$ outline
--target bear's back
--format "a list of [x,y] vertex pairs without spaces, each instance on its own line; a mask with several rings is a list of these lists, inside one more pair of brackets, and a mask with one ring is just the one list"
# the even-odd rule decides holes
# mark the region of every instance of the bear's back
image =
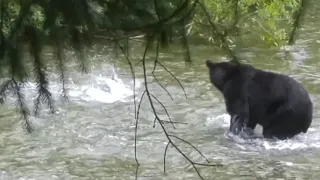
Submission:
[[252,80],[253,84],[258,85],[263,88],[264,92],[268,94],[269,93],[271,93],[278,96],[282,96],[282,98],[285,94],[287,98],[289,98],[293,96],[299,96],[301,98],[305,99],[309,99],[309,95],[307,91],[302,84],[293,78],[287,75],[274,72],[266,71],[258,69],[256,69],[256,72]]
[[301,112],[306,111],[312,111],[313,106],[311,100],[307,91],[302,84],[290,76],[278,73],[266,71],[254,68],[255,73],[254,74],[251,82],[248,88],[249,94],[251,101],[253,109],[265,111],[263,107],[267,108],[276,102],[284,102],[292,109],[300,109]]

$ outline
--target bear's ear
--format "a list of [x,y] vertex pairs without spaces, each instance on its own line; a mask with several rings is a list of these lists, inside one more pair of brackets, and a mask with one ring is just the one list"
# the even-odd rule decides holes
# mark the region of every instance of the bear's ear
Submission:
[[210,68],[216,63],[214,63],[210,60],[206,60],[206,65],[209,69]]

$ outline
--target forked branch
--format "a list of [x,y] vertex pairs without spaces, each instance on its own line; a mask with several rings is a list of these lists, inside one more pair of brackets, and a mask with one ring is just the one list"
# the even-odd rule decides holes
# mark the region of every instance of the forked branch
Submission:
[[[165,111],[169,119],[169,123],[173,124],[174,123],[171,119],[168,112],[167,113],[166,107],[162,104],[160,100],[158,99],[150,92],[147,79],[146,62],[146,56],[149,46],[151,42],[151,39],[153,39],[154,33],[149,39],[147,42],[145,50],[142,58],[143,76],[145,89],[141,97],[137,111],[136,125],[136,129],[135,136],[137,135],[137,126],[139,118],[139,114],[141,102],[144,95],[147,95],[151,108],[155,117],[155,122],[158,122],[160,126],[168,141],[168,143],[165,149],[164,154],[164,174],[166,171],[166,157],[169,145],[171,145],[190,163],[201,179],[204,179],[200,173],[198,167],[196,166],[207,166],[216,167],[223,166],[220,164],[209,164],[210,162],[196,147],[189,142],[175,135],[173,135],[169,134],[164,125],[165,121],[160,118],[155,108],[154,104],[154,100],[161,104],[162,107]],[[195,162],[188,157],[175,143],[172,139],[173,138],[177,139],[190,146],[194,149],[205,159],[208,164]],[[167,68],[159,62],[157,56],[155,62],[156,60],[155,65],[158,64],[164,68],[165,69]],[[182,85],[173,74],[169,71],[166,72],[168,72],[178,81],[184,91],[184,89]],[[135,144],[135,151],[137,150],[136,145],[136,141]],[[139,163],[137,163],[137,166],[139,166]],[[137,139],[137,137],[134,138]],[[136,156],[136,151],[135,154]]]

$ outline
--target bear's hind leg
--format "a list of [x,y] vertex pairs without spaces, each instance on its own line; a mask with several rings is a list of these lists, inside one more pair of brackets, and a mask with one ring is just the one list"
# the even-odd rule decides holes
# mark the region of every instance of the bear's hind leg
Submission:
[[264,138],[273,138],[275,137],[281,140],[289,139],[302,132],[304,131],[301,127],[305,126],[304,125],[303,117],[292,114],[292,112],[283,112],[283,113],[274,117],[270,122],[267,127],[263,127],[263,134]]

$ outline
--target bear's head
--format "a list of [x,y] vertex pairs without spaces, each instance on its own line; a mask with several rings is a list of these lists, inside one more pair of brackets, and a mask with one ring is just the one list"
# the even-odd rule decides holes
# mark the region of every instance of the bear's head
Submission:
[[[229,62],[223,62],[215,63],[209,60],[206,60],[206,66],[208,67],[209,71],[209,77],[211,82],[219,91],[223,93],[225,88],[226,84],[236,76],[239,75],[239,68],[243,67],[239,63]],[[240,117],[242,116],[236,115],[231,115],[231,119],[230,124],[229,131],[236,135],[239,134],[243,127],[243,118]]]
[[222,91],[226,82],[228,81],[233,74],[237,68],[238,64],[231,62],[223,62],[215,63],[209,60],[206,60],[206,66],[208,67],[209,71],[209,77],[212,84],[220,91]]

